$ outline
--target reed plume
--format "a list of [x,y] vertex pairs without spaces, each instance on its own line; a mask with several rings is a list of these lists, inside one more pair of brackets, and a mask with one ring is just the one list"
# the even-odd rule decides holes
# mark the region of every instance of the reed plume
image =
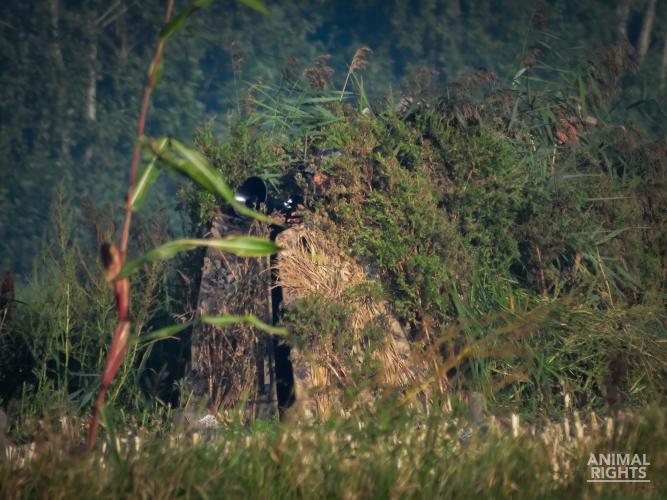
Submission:
[[367,56],[373,51],[369,47],[363,46],[356,50],[351,62],[347,73],[345,82],[343,88],[341,92],[340,101],[342,101],[346,87],[352,74],[356,71],[365,69],[368,63]]
[[318,90],[324,90],[329,84],[333,69],[326,64],[331,57],[328,53],[317,57],[314,63],[309,67],[304,70],[304,75],[313,89]]

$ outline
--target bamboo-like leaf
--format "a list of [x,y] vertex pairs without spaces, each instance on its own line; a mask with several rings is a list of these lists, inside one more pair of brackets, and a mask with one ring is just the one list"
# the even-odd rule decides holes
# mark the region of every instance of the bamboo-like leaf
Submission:
[[198,7],[194,2],[190,4],[186,7],[169,21],[160,32],[160,38],[165,38],[167,39],[174,35],[177,32],[182,29],[186,21]]
[[161,151],[158,146],[158,141],[154,141],[145,139],[144,144],[162,161],[158,165],[166,168],[178,174],[189,178],[208,191],[217,194],[215,186],[210,182],[205,175],[193,168],[183,159],[175,155],[167,148]]
[[[157,179],[159,175],[159,171],[156,164],[159,156],[154,156],[144,170],[139,180],[134,187],[130,204],[134,211],[138,211],[145,201],[148,191]],[[158,142],[158,149],[163,150],[167,142],[165,137]]]
[[282,327],[277,327],[266,324],[255,316],[251,315],[243,316],[225,315],[227,316],[208,316],[206,315],[201,317],[201,322],[215,326],[226,326],[231,324],[246,323],[251,325],[269,334],[281,335],[285,335],[288,333],[286,328]]
[[208,189],[212,189],[217,194],[227,200],[234,200],[234,194],[232,190],[217,171],[211,166],[206,158],[202,154],[195,150],[186,146],[173,138],[171,142],[173,147],[187,162],[197,174],[201,178],[205,179]]
[[186,21],[193,13],[201,8],[206,8],[210,6],[213,0],[194,0],[168,22],[161,31],[159,36],[162,38],[169,38],[179,31],[184,27]]
[[252,9],[257,11],[265,15],[270,16],[271,14],[269,10],[262,1],[258,0],[237,0],[241,3]]
[[278,252],[281,248],[271,241],[266,239],[248,236],[234,236],[222,239],[181,239],[168,242],[125,264],[115,279],[124,278],[135,272],[146,263],[161,260],[169,260],[179,253],[191,250],[203,246],[215,248],[232,253],[239,256],[246,257],[266,256]]
[[212,167],[206,158],[197,151],[186,146],[174,139],[169,140],[169,144],[176,150],[181,157],[176,156],[166,149],[160,150],[158,141],[143,139],[143,143],[162,160],[162,164],[175,172],[188,177],[213,194],[221,197],[239,213],[264,222],[273,222],[272,219],[236,201],[232,190],[227,184],[220,173]]

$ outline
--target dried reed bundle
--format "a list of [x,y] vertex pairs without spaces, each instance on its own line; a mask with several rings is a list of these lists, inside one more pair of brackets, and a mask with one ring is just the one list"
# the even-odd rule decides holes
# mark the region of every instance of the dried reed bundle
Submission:
[[[403,387],[414,380],[415,374],[410,365],[410,347],[406,337],[397,320],[390,314],[386,303],[365,298],[353,298],[347,293],[351,287],[369,281],[362,267],[347,256],[320,230],[315,228],[295,227],[280,234],[276,241],[284,250],[279,254],[274,267],[277,277],[276,285],[282,288],[283,304],[287,307],[299,299],[311,294],[316,294],[330,301],[346,305],[353,311],[349,322],[356,338],[360,339],[366,326],[373,320],[383,319],[387,327],[383,347],[372,354],[381,364],[380,380],[385,385]],[[321,415],[329,412],[337,398],[331,382],[337,379],[343,383],[346,375],[345,368],[340,365],[332,352],[325,350],[310,354],[309,359],[297,349],[292,348],[292,357],[295,373],[296,399],[304,404],[311,395],[311,409]]]

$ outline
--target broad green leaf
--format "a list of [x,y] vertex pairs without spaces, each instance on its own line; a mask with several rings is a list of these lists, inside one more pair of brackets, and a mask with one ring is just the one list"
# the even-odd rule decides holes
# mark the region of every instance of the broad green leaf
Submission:
[[251,209],[235,200],[234,193],[217,170],[213,168],[205,157],[195,150],[187,147],[173,138],[169,142],[173,149],[179,154],[180,158],[166,150],[160,150],[158,141],[144,139],[143,141],[162,161],[163,165],[180,174],[188,177],[213,194],[221,197],[239,213],[264,222],[274,222],[271,218]]
[[217,194],[215,185],[209,182],[208,178],[200,171],[192,167],[183,159],[173,154],[168,148],[160,151],[158,141],[153,141],[145,139],[144,142],[152,152],[162,160],[161,165],[174,172],[189,178],[208,191]]
[[[130,204],[134,211],[138,211],[145,201],[148,191],[157,179],[159,175],[159,171],[156,165],[158,157],[154,156],[144,170],[139,180],[134,187]],[[158,141],[158,149],[163,150],[167,142],[167,138]]]
[[226,238],[218,240],[204,240],[206,246],[221,249],[242,257],[256,257],[270,255],[276,253],[282,249],[273,242],[267,239],[249,236],[231,236]]
[[152,250],[140,257],[126,263],[116,278],[124,278],[135,272],[148,262],[171,259],[179,253],[191,250],[201,246],[215,248],[232,253],[239,256],[246,257],[266,256],[278,252],[281,248],[271,241],[262,238],[247,236],[234,236],[221,239],[183,239],[171,241]]
[[252,9],[256,10],[264,15],[270,16],[271,14],[269,10],[262,1],[258,0],[237,0],[241,3]]
[[219,172],[214,169],[203,155],[194,149],[188,147],[176,140],[172,138],[171,143],[173,147],[191,166],[189,170],[193,171],[197,176],[205,180],[205,184],[217,194],[226,200],[234,200],[234,195],[233,191],[223,179]]
[[288,333],[286,328],[282,327],[277,327],[266,324],[255,316],[251,315],[243,316],[236,316],[230,315],[213,317],[215,316],[201,316],[201,322],[215,326],[226,326],[231,324],[246,323],[251,325],[269,334],[284,335]]

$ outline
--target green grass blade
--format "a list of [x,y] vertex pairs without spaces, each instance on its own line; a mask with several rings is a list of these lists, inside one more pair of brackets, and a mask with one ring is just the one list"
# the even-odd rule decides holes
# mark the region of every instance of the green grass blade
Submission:
[[222,239],[185,239],[175,240],[164,244],[131,261],[127,262],[118,275],[117,279],[124,278],[134,273],[146,263],[151,262],[170,259],[182,252],[189,251],[202,246],[215,248],[244,257],[253,257],[270,255],[279,251],[281,248],[269,240],[257,237],[243,236],[233,236]]
[[151,343],[168,338],[173,338],[173,336],[181,332],[190,326],[194,322],[190,321],[184,323],[176,324],[155,330],[144,335],[136,335],[132,340],[137,343],[139,343],[144,347]]
[[187,20],[197,8],[197,7],[194,3],[187,6],[167,23],[164,27],[160,33],[160,38],[169,38],[182,29],[185,24]]
[[144,139],[143,143],[160,158],[166,167],[189,178],[211,193],[221,197],[239,213],[264,222],[273,222],[269,217],[249,208],[235,200],[233,191],[225,181],[220,173],[212,167],[206,158],[195,150],[186,146],[174,139],[169,139],[169,144],[181,157],[176,156],[166,150],[160,150],[158,141]]
[[[144,205],[148,191],[158,178],[160,172],[156,165],[158,156],[154,156],[144,170],[139,180],[134,187],[130,204],[134,211],[138,211]],[[163,150],[167,142],[166,137],[158,141],[158,149]]]
[[255,316],[251,315],[241,316],[225,315],[227,316],[202,316],[200,321],[215,326],[226,326],[231,324],[246,323],[251,325],[269,334],[282,335],[287,335],[287,329],[283,327],[277,327],[266,324]]

